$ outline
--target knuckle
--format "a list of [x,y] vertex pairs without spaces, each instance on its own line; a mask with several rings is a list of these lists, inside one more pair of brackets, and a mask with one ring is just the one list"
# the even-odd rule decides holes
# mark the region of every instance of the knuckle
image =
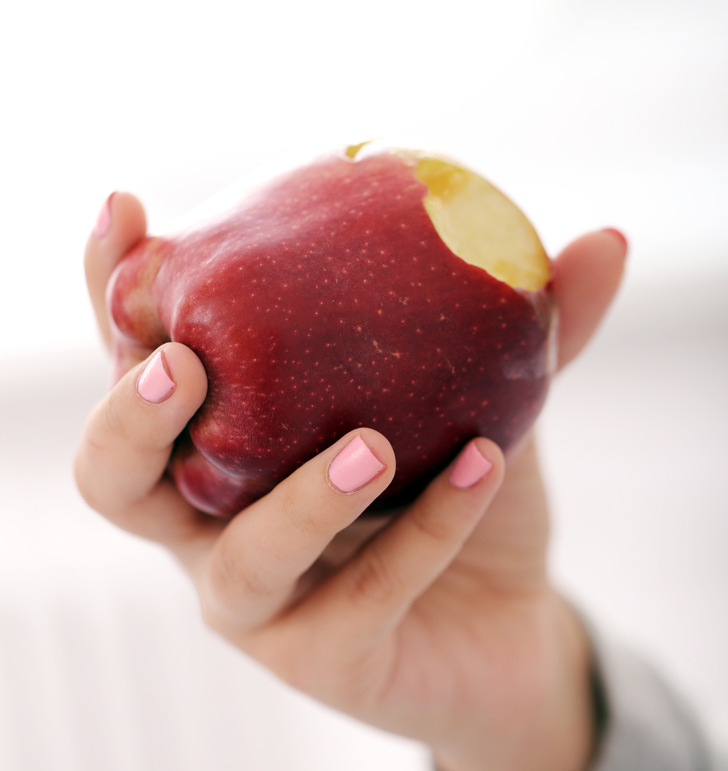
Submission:
[[447,542],[451,540],[453,536],[452,520],[442,516],[432,516],[432,513],[426,509],[420,509],[416,508],[412,513],[411,522],[418,535],[437,543]]
[[73,461],[72,469],[76,487],[85,503],[92,509],[104,515],[109,507],[109,501],[102,480],[104,475],[99,468],[99,460],[104,451],[104,447],[92,434],[87,432],[76,451]]
[[80,443],[73,459],[72,469],[76,486],[84,501],[93,509],[105,515],[110,514],[114,501],[107,493],[104,483],[106,478],[105,469],[113,458],[119,443],[119,438],[126,440],[129,431],[121,418],[116,400],[110,395],[97,405],[89,417]]
[[396,573],[386,560],[378,549],[370,547],[365,557],[359,561],[349,589],[349,599],[353,605],[380,606],[389,603],[393,597],[399,593],[402,587]]
[[284,494],[280,502],[280,508],[287,522],[302,536],[307,539],[316,539],[328,534],[331,529],[330,517],[326,516],[325,512],[321,507],[306,505],[301,505],[300,497],[289,494]]
[[[102,402],[101,411],[101,415],[103,435],[112,437],[127,443],[130,439],[128,420],[124,417],[121,404],[116,391],[111,391],[107,399]],[[107,444],[102,439],[98,444]]]
[[341,507],[325,505],[319,501],[315,494],[311,495],[309,489],[304,488],[293,479],[287,479],[274,490],[274,504],[282,522],[289,528],[293,530],[298,539],[306,543],[318,542],[324,539],[328,540],[336,534],[345,525],[341,522],[343,513]]
[[226,609],[238,607],[246,598],[266,596],[269,592],[263,578],[242,559],[240,552],[234,545],[223,538],[217,545],[208,566],[206,585],[208,589],[207,600],[213,607]]

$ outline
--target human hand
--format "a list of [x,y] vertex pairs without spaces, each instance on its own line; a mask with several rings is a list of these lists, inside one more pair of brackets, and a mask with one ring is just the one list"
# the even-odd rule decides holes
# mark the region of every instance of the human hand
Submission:
[[[533,442],[506,463],[497,447],[483,437],[473,441],[410,507],[389,518],[357,517],[386,487],[394,474],[395,458],[385,436],[366,428],[352,432],[296,471],[270,493],[227,523],[201,514],[187,503],[164,473],[173,442],[205,398],[205,371],[191,349],[169,342],[156,352],[122,348],[118,383],[90,415],[76,459],[77,484],[91,506],[121,527],[170,548],[187,570],[199,594],[205,620],[215,630],[288,683],[327,704],[381,728],[428,744],[443,771],[550,769],[581,771],[586,765],[592,741],[588,642],[575,616],[550,583],[547,568],[548,512]],[[613,232],[603,231],[576,240],[555,261],[555,286],[561,310],[559,363],[562,367],[577,355],[598,325],[619,285],[626,247]],[[105,286],[116,263],[147,230],[143,210],[134,197],[117,193],[87,246],[86,267],[90,294],[105,340],[111,335],[104,305]]]

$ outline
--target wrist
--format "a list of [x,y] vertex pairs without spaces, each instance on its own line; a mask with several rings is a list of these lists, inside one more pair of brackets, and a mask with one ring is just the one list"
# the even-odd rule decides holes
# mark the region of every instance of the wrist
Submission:
[[589,639],[578,617],[564,600],[554,594],[549,601],[548,620],[545,624],[543,665],[538,677],[533,677],[533,692],[515,710],[511,709],[508,720],[495,733],[477,719],[468,734],[463,733],[456,742],[446,747],[433,748],[433,759],[436,771],[529,771],[537,768],[541,771],[586,771],[593,757],[596,740],[592,654]]

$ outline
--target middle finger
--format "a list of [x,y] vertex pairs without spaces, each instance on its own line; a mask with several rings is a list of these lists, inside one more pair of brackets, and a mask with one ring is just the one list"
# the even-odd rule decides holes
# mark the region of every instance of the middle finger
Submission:
[[295,596],[300,579],[319,558],[327,546],[338,533],[353,522],[387,486],[393,477],[395,465],[392,448],[383,436],[372,430],[361,429],[348,435],[297,470],[266,496],[247,508],[230,522],[211,552],[200,583],[202,603],[208,623],[224,632],[248,630],[265,623],[287,606]]

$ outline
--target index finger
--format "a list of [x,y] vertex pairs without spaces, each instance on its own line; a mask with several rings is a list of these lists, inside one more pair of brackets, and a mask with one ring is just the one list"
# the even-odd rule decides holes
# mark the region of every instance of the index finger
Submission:
[[95,227],[89,237],[86,246],[84,262],[88,290],[100,332],[107,347],[111,346],[111,330],[106,308],[105,298],[106,288],[112,273],[123,256],[146,235],[147,225],[146,217],[143,207],[137,198],[129,193],[120,192],[111,194],[103,204]]

